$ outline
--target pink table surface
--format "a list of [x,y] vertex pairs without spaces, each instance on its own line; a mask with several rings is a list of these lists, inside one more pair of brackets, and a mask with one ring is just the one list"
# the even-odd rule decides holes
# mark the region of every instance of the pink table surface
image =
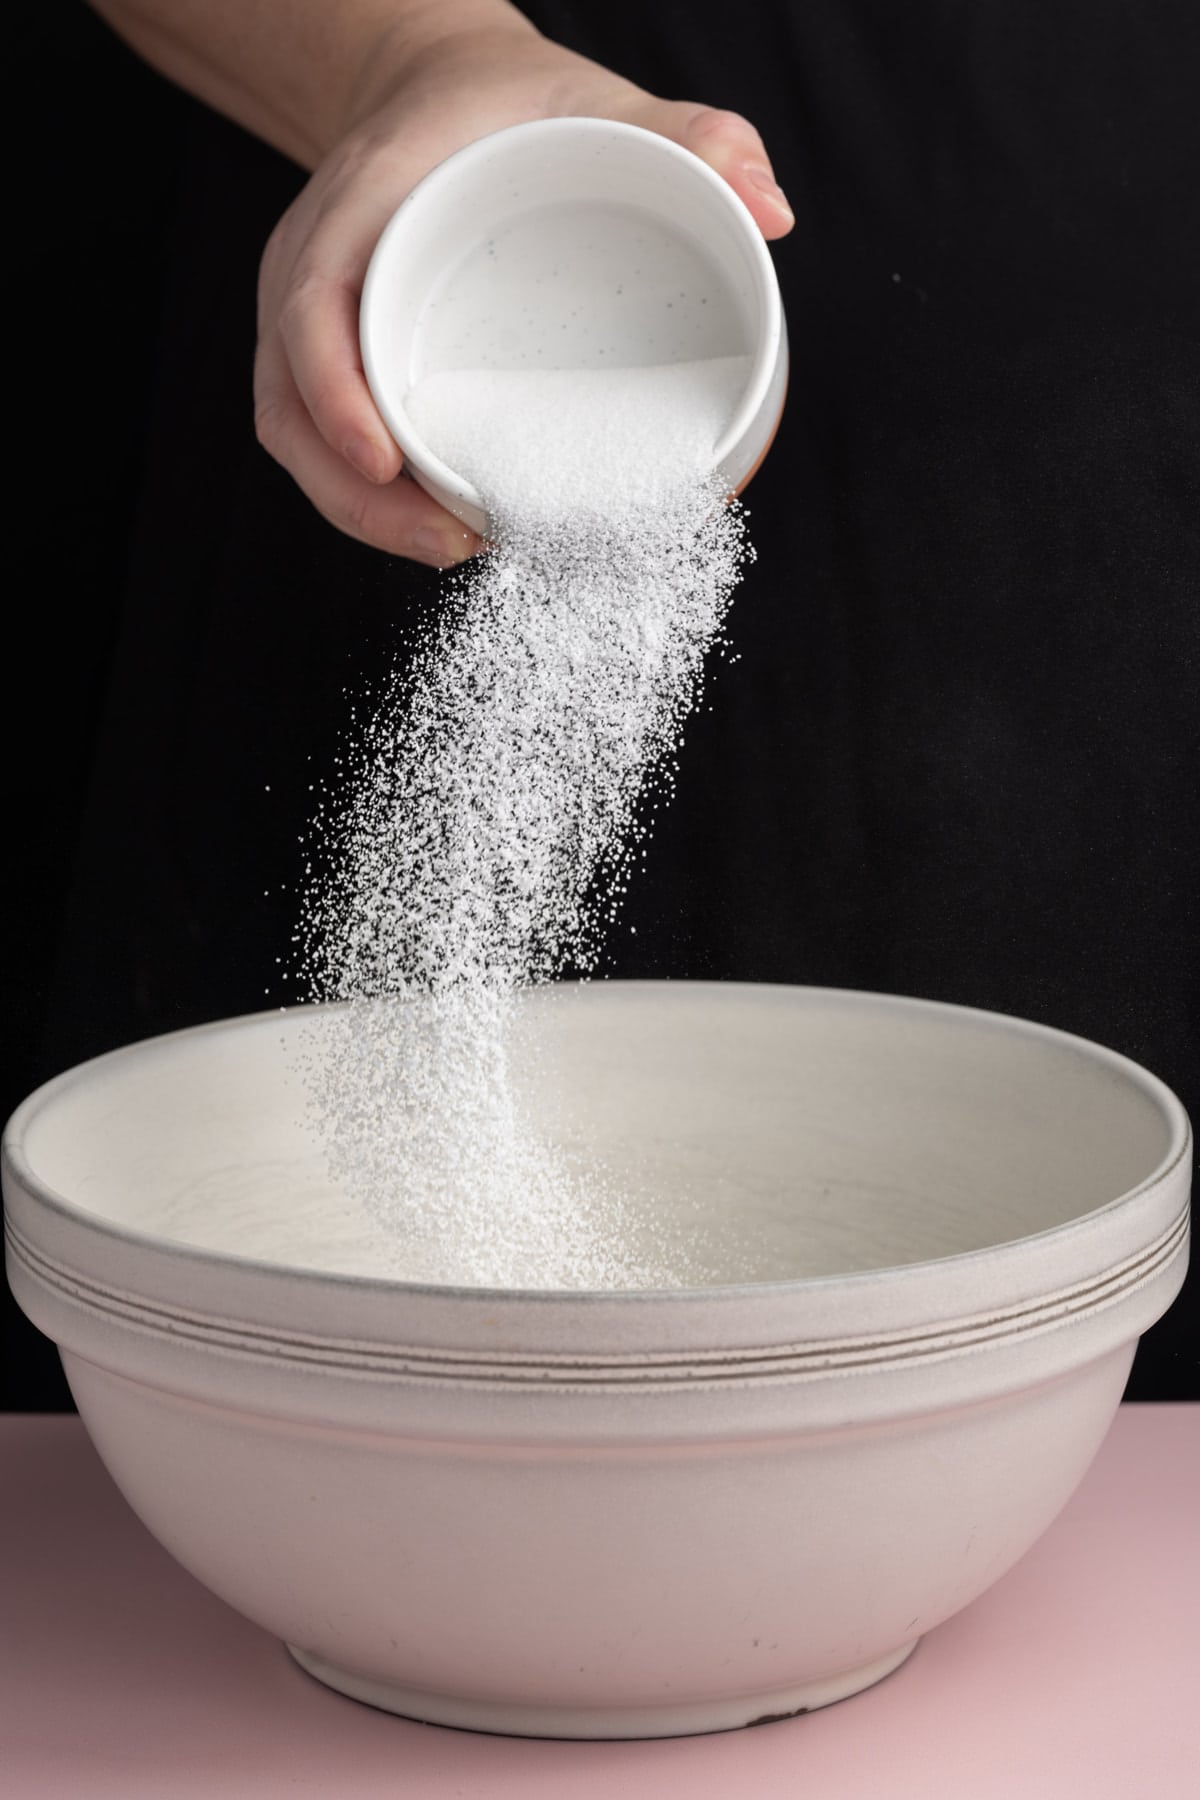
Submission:
[[723,1736],[637,1743],[571,1743],[495,1738],[409,1723],[328,1692],[296,1669],[278,1643],[206,1592],[151,1539],[115,1489],[74,1417],[0,1417],[0,1791],[12,1799],[121,1800],[320,1795],[335,1800],[403,1796],[403,1800],[793,1800],[1196,1800],[1200,1792],[1200,1405],[1123,1406],[1098,1458],[1066,1512],[1020,1564],[966,1611],[929,1634],[903,1669],[870,1691],[809,1716]]

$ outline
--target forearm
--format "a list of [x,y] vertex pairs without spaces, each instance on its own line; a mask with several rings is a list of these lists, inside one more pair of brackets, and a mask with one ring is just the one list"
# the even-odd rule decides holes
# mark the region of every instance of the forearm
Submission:
[[136,52],[167,77],[311,170],[376,103],[381,91],[447,38],[466,33],[538,34],[507,0],[90,0],[94,8]]

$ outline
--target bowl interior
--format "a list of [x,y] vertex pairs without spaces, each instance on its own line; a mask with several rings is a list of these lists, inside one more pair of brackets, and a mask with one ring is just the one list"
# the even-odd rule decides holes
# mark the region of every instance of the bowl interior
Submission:
[[[937,1259],[1013,1241],[1070,1222],[1143,1184],[1172,1154],[1179,1127],[1164,1088],[1124,1059],[1053,1031],[967,1010],[851,993],[732,985],[608,983],[528,995],[513,1045],[518,1088],[534,1125],[580,1164],[599,1158],[650,1226],[664,1215],[685,1215],[707,1244],[700,1282],[761,1281],[844,1274]],[[403,1278],[405,1251],[332,1184],[306,1097],[305,1075],[333,1013],[300,1009],[212,1026],[135,1046],[72,1072],[34,1098],[14,1123],[18,1148],[36,1180],[74,1208],[161,1239],[297,1268]]]

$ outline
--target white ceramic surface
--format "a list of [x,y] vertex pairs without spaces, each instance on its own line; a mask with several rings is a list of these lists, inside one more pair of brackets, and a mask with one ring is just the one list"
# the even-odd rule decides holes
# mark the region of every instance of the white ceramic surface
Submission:
[[774,265],[760,233],[732,188],[696,156],[656,134],[608,120],[565,118],[514,126],[473,143],[441,163],[405,200],[381,235],[366,277],[359,320],[364,367],[374,397],[416,480],[476,532],[487,533],[487,515],[478,491],[437,457],[415,428],[405,405],[411,387],[424,375],[466,368],[611,368],[741,355],[750,357],[745,390],[712,456],[731,492],[744,488],[769,446],[783,406],[787,377],[786,333]]
[[637,1165],[654,1209],[702,1189],[737,1240],[763,1245],[763,1280],[669,1292],[593,1295],[420,1288],[370,1275],[371,1242],[323,1181],[295,1076],[295,1041],[322,1021],[305,1011],[239,1020],[135,1046],[69,1073],[31,1097],[12,1119],[3,1149],[9,1272],[19,1303],[58,1343],[83,1419],[114,1477],[152,1532],[211,1589],[287,1642],[304,1668],[347,1693],[423,1719],[519,1733],[606,1737],[716,1730],[824,1704],[876,1681],[1020,1557],[1062,1508],[1100,1445],[1121,1395],[1138,1337],[1177,1293],[1186,1266],[1190,1132],[1179,1102],[1153,1077],[1110,1052],[1038,1026],[950,1007],[835,991],[679,984],[605,984],[533,997],[557,1088],[531,1096],[552,1133]]

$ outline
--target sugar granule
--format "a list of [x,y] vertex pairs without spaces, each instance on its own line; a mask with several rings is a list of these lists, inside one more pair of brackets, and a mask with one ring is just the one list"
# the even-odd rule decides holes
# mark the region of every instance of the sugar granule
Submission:
[[619,1186],[542,1137],[523,1112],[511,1069],[523,988],[595,969],[648,829],[649,796],[670,791],[673,752],[699,691],[705,655],[719,632],[748,550],[740,511],[705,470],[745,378],[743,358],[642,369],[524,373],[464,371],[427,378],[409,394],[409,412],[433,450],[482,492],[495,525],[493,547],[455,579],[411,667],[389,683],[353,755],[354,778],[327,836],[325,872],[304,897],[304,972],[312,999],[347,1001],[313,1086],[333,1177],[387,1226],[402,1272],[413,1280],[502,1287],[624,1288],[683,1284],[690,1271],[687,1241],[651,1231]]

